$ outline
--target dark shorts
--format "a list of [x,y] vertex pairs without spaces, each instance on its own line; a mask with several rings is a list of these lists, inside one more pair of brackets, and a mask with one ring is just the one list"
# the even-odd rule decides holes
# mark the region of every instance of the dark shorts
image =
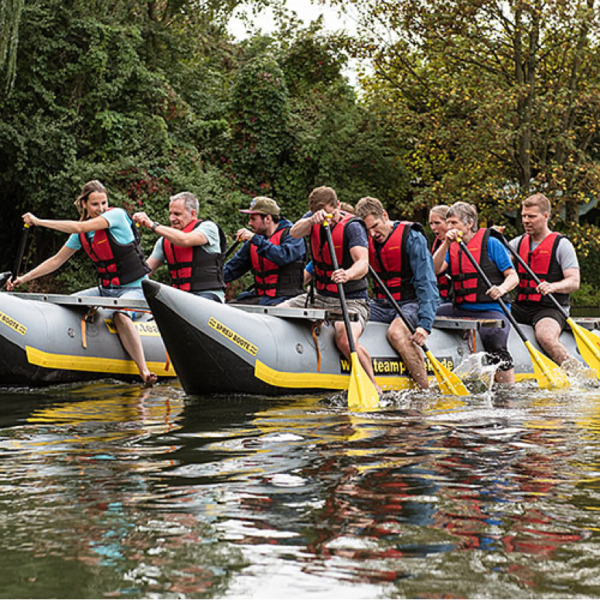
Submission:
[[503,312],[493,311],[470,311],[455,307],[450,303],[445,303],[438,308],[437,315],[440,316],[463,317],[483,319],[492,319],[501,320],[503,324],[502,328],[490,327],[480,327],[479,332],[482,343],[491,363],[497,365],[499,371],[508,371],[514,367],[514,362],[507,348],[509,332],[511,328],[510,323]]
[[[369,300],[370,314],[370,320],[376,322],[391,324],[396,318],[400,318],[395,309],[391,306],[387,300],[380,299]],[[418,311],[418,302],[411,300],[410,301],[400,302],[398,304],[407,320],[416,328],[419,322]]]
[[523,306],[516,303],[512,305],[512,313],[516,320],[520,323],[526,324],[534,326],[543,318],[550,318],[558,322],[562,332],[566,325],[566,319],[562,313],[557,308],[544,306],[540,307],[533,307]]

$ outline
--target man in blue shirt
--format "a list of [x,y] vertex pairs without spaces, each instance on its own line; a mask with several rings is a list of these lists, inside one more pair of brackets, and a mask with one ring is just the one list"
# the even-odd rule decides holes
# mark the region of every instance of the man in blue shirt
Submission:
[[[480,330],[481,341],[491,362],[499,367],[494,377],[498,383],[515,383],[514,362],[507,348],[510,325],[497,299],[505,295],[518,285],[519,279],[512,262],[509,252],[500,241],[489,234],[489,229],[478,229],[478,217],[476,209],[473,205],[461,202],[453,204],[447,214],[447,223],[449,227],[444,242],[435,253],[433,261],[436,274],[448,270],[452,278],[454,290],[454,303],[443,304],[438,311],[438,315],[446,316],[486,318],[501,320],[503,324],[501,328],[485,327]],[[471,263],[456,242],[460,237],[475,259],[480,265],[493,285],[489,289],[479,276]]]
[[248,228],[240,228],[236,234],[236,239],[245,242],[242,247],[224,267],[224,281],[229,284],[251,270],[254,276],[254,291],[243,292],[234,303],[268,305],[276,305],[303,292],[303,275],[306,253],[306,246],[303,239],[296,239],[290,235],[291,222],[281,216],[281,209],[274,200],[266,197],[256,197],[251,204],[249,209],[239,211],[249,215]]
[[370,238],[369,257],[370,263],[401,308],[403,313],[415,329],[413,335],[389,302],[382,290],[375,290],[376,298],[370,301],[371,320],[388,324],[387,338],[403,360],[411,376],[420,388],[428,390],[429,384],[423,353],[421,349],[431,331],[439,301],[439,295],[432,261],[424,231],[421,225],[409,222],[391,221],[380,200],[366,196],[357,203],[356,212],[364,221]]

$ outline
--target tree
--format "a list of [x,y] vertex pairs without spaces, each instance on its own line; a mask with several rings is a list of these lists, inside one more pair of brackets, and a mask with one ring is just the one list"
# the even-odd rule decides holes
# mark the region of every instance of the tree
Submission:
[[415,206],[462,199],[476,202],[496,220],[532,191],[541,189],[551,197],[557,207],[566,206],[568,220],[578,221],[577,204],[600,193],[600,169],[596,161],[599,148],[598,124],[600,116],[600,65],[597,4],[594,0],[559,1],[541,0],[444,0],[392,0],[383,4],[375,0],[351,0],[352,6],[359,13],[360,32],[347,44],[355,56],[371,59],[372,73],[364,73],[363,82],[370,105],[404,141],[406,157],[411,170]]

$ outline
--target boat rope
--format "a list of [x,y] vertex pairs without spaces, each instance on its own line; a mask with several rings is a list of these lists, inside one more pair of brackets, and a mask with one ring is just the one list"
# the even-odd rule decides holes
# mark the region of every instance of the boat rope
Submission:
[[82,347],[87,350],[86,326],[86,320],[87,314],[83,314],[81,319],[81,323],[82,343]]
[[168,352],[165,348],[165,371],[168,372],[170,367],[171,362],[170,361],[170,357]]
[[315,345],[317,352],[317,372],[321,372],[321,354],[318,339],[317,327],[319,332],[322,324],[321,322],[314,322],[311,327],[311,332]]

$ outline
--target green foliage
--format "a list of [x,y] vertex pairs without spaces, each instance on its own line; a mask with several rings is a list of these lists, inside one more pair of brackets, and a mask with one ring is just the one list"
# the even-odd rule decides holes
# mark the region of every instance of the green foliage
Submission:
[[[398,207],[409,189],[406,174],[394,147],[394,140],[356,95],[341,73],[347,61],[335,38],[325,36],[318,23],[304,30],[290,20],[277,37],[256,36],[243,44],[232,43],[223,28],[238,0],[167,0],[161,3],[117,0],[113,3],[47,0],[34,0],[24,4],[21,14],[12,13],[13,32],[19,32],[16,72],[13,88],[0,95],[0,161],[10,168],[0,171],[0,194],[8,199],[4,219],[15,226],[0,233],[6,251],[0,268],[8,269],[19,239],[20,217],[26,210],[45,218],[77,219],[73,202],[84,182],[98,178],[107,186],[111,204],[133,211],[144,210],[154,219],[166,222],[169,196],[185,189],[197,194],[201,202],[201,216],[215,219],[230,235],[247,221],[237,210],[248,205],[253,194],[271,195],[283,206],[287,217],[297,218],[307,210],[306,198],[313,186],[327,184],[336,187],[341,199],[355,203],[363,194],[375,195]],[[33,285],[65,291],[93,285],[95,280],[87,260],[75,257],[64,270]],[[58,251],[67,236],[38,227],[32,233],[26,259],[29,268]],[[143,246],[150,253],[156,237],[144,231]],[[250,5],[278,4],[277,0],[259,0]]]

